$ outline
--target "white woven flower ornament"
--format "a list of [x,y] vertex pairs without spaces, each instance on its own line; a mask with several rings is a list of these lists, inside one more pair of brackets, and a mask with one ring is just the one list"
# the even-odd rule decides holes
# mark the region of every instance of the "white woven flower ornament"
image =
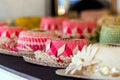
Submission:
[[78,72],[83,71],[84,68],[89,66],[92,65],[99,63],[99,61],[95,59],[95,56],[99,48],[95,45],[90,45],[88,46],[84,46],[82,50],[77,53],[72,59],[72,61],[68,67],[66,68],[66,72],[64,73],[69,74],[67,73],[73,74],[77,71],[80,71]]

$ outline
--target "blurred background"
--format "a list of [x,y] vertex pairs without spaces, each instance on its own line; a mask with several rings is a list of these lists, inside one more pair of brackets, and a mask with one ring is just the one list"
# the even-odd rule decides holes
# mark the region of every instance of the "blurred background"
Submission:
[[[57,38],[69,38],[86,39],[90,41],[92,43],[98,42],[105,43],[120,43],[120,18],[119,13],[120,15],[120,0],[18,0],[0,0],[0,26],[2,30],[1,31],[0,36],[2,33],[4,38],[4,36],[3,32],[7,30],[3,28],[6,27],[7,27],[8,32],[10,32],[11,27],[24,28],[25,28],[28,30],[41,30],[52,31],[54,35],[55,34]],[[15,31],[13,30],[12,30],[13,32]],[[7,32],[5,32],[6,33],[7,35]]]
[[[68,12],[70,9],[70,7],[72,12],[73,9],[74,12],[74,9],[71,8],[71,7],[77,3],[81,1],[81,2],[85,0],[18,0],[20,1],[16,0],[18,1],[14,0],[0,0],[0,20],[12,19],[13,20],[17,18],[17,17],[24,16],[41,16],[39,17],[46,16],[51,16],[62,15]],[[119,0],[98,0],[99,2],[105,6],[105,8],[109,9],[113,11],[114,11],[118,10],[119,12],[120,4],[119,6],[120,2]],[[86,0],[84,1],[86,1],[86,5],[85,5],[87,8],[87,4],[88,4]],[[80,8],[83,5],[79,5]],[[95,1],[93,0],[88,0],[91,1]],[[95,5],[94,3],[93,5]]]
[[[108,12],[110,14],[115,15],[119,14],[120,10],[119,11],[120,5],[120,0],[18,0],[20,1],[12,0],[0,0],[0,19],[1,23],[5,21],[9,24],[11,25],[20,26],[28,27],[30,29],[34,27],[37,28],[40,26],[41,18],[46,16],[50,16],[54,17],[59,16],[67,16],[69,18],[73,19],[77,18],[78,19],[87,18],[86,14],[87,15],[89,14],[90,16],[93,15],[94,11],[96,12],[96,9],[98,13],[95,13],[96,15],[94,18],[97,18],[96,16],[105,14]],[[91,17],[93,18],[93,16]],[[90,10],[92,11],[89,11]]]

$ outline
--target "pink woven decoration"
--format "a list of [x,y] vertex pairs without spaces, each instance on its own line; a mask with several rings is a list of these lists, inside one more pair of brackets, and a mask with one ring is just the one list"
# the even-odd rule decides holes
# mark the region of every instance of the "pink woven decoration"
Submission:
[[44,50],[45,46],[45,43],[47,40],[48,39],[56,37],[56,36],[53,32],[47,31],[23,31],[25,32],[21,32],[19,36],[17,48],[20,50],[30,51],[43,50]]
[[42,22],[40,28],[42,30],[57,30],[57,31],[61,30],[61,26],[63,21],[67,19],[66,17],[44,17],[42,20]]
[[59,39],[55,39],[57,40],[47,40],[46,44],[45,48],[46,46],[46,48],[45,52],[49,54],[49,55],[53,55],[57,57],[62,57],[60,56],[69,57],[77,53],[77,51],[81,50],[83,47],[83,46],[88,44],[88,41],[84,39],[74,39],[70,40],[72,39],[65,40]]
[[97,25],[95,21],[84,21],[76,20],[72,21],[69,20],[65,21],[64,20],[62,27],[62,32],[65,36],[62,37],[66,37],[70,38],[68,37],[77,38],[81,38],[81,39],[89,37],[93,34],[92,33],[94,30],[95,29],[97,28]]
[[3,26],[5,27],[0,27],[0,45],[6,48],[10,49],[15,47],[16,46],[18,37],[20,32],[27,29],[24,28],[14,27]]

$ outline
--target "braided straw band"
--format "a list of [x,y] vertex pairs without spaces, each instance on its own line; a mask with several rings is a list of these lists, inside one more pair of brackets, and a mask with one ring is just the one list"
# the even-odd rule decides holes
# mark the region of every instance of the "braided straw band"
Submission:
[[[50,67],[59,67],[59,68],[63,68],[68,66],[71,61],[71,57],[60,57],[60,58],[58,58],[54,56],[52,56],[46,53],[41,51],[37,51],[34,53],[35,56],[32,56],[30,57],[30,56],[25,56],[23,57],[25,59],[25,61],[30,62],[30,63],[38,64],[38,65],[43,65],[43,66],[50,66]],[[31,58],[31,57],[33,57]]]

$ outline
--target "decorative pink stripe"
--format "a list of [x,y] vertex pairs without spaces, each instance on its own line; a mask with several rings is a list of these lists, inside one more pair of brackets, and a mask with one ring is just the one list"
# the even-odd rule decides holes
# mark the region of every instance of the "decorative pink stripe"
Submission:
[[[53,55],[59,57],[63,56],[68,57],[72,56],[74,50],[78,45],[78,49],[80,50],[84,47],[83,46],[88,44],[88,41],[84,39],[80,39],[76,40],[72,39],[74,40],[47,40],[45,47],[49,49],[46,50],[44,51],[50,55]],[[50,46],[48,48],[48,45],[50,42]],[[60,53],[58,55],[58,52],[62,52]],[[66,45],[65,48],[63,46]],[[62,47],[65,49],[61,50],[63,48]]]

